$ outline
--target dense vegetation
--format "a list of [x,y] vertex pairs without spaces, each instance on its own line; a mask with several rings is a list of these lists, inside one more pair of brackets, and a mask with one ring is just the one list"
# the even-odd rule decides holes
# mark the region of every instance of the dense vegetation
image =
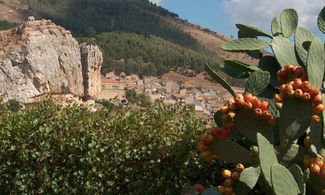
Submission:
[[28,4],[33,11],[35,11],[43,17],[53,20],[56,23],[63,26],[72,31],[75,36],[92,37],[103,32],[122,31],[129,32],[133,32],[144,35],[155,35],[170,41],[189,48],[196,49],[200,47],[199,45],[190,35],[186,34],[181,30],[162,21],[160,16],[165,16],[178,17],[177,14],[170,12],[162,7],[158,7],[146,0],[65,0],[21,0]]
[[[174,44],[156,36],[151,36],[147,37],[133,33],[117,32],[113,32],[109,33],[103,33],[97,36],[93,40],[86,39],[86,41],[91,41],[97,43],[102,49],[104,57],[105,55],[102,71],[104,73],[109,72],[114,70],[116,73],[125,72],[126,74],[135,73],[142,75],[160,75],[171,69],[177,69],[178,67],[189,68],[197,72],[201,72],[203,70],[203,66],[207,61],[211,64],[215,64],[219,61],[213,55],[207,51],[196,51],[182,47],[176,44]],[[85,41],[85,38],[80,40]]]
[[102,49],[104,56],[104,62],[102,72],[105,73],[114,70],[118,75],[120,72],[135,73],[142,75],[160,75],[172,69],[183,68],[190,68],[200,73],[203,70],[202,65],[207,62],[211,64],[216,64],[217,59],[207,50],[188,34],[184,32],[180,29],[162,19],[165,16],[178,18],[177,14],[172,13],[165,9],[155,5],[146,0],[58,0],[54,1],[50,0],[21,0],[29,5],[32,10],[36,12],[42,17],[50,19],[56,23],[70,30],[81,41],[96,42]]
[[126,107],[115,114],[107,109],[91,112],[85,108],[74,106],[64,108],[49,101],[47,101],[17,112],[8,111],[8,105],[0,104],[0,194],[19,194],[23,193],[30,194],[46,193],[51,194],[92,194],[96,193],[113,194],[178,194],[181,187],[185,185],[191,185],[195,182],[212,183],[208,166],[198,158],[198,154],[195,150],[197,143],[196,138],[205,130],[205,122],[195,118],[193,110],[178,105],[166,106],[159,102],[146,108],[135,109],[131,107]]

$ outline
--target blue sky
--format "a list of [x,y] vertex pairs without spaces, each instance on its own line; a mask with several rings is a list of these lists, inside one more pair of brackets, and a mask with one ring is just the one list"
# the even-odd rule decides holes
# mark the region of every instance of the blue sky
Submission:
[[309,29],[324,40],[324,35],[317,29],[317,17],[320,11],[325,4],[325,0],[149,0],[169,10],[178,14],[182,19],[186,19],[190,22],[206,27],[217,32],[219,32],[228,36],[232,35],[237,38],[237,32],[235,24],[238,23],[248,24],[259,28],[267,32],[270,32],[270,26],[272,18],[275,16],[279,17],[281,10],[288,8],[292,8],[296,9],[299,15],[299,25]]

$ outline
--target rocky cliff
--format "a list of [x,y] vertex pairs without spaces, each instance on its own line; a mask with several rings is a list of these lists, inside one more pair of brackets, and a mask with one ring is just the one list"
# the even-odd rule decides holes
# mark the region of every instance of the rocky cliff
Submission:
[[28,21],[13,29],[0,32],[0,94],[5,93],[8,99],[15,99],[21,102],[31,102],[35,98],[47,94],[64,94],[69,93],[87,99],[99,97],[100,91],[100,70],[103,58],[101,53],[97,46],[80,44],[73,38],[70,32],[48,20],[35,20],[31,16]]

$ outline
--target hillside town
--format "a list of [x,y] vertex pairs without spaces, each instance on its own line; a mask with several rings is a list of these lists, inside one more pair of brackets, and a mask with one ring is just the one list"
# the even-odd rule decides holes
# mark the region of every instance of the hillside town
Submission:
[[[125,100],[125,89],[133,89],[139,94],[143,93],[149,96],[151,101],[161,100],[166,104],[174,104],[180,102],[186,105],[190,106],[194,106],[195,112],[197,116],[206,118],[213,119],[213,115],[226,101],[231,95],[223,89],[221,88],[217,90],[210,88],[199,88],[185,87],[184,83],[171,80],[164,80],[160,78],[156,77],[144,77],[141,80],[138,75],[133,75],[127,76],[123,73],[118,76],[112,72],[107,74],[101,78],[101,99],[122,101]],[[239,88],[234,88],[238,93],[242,90]]]

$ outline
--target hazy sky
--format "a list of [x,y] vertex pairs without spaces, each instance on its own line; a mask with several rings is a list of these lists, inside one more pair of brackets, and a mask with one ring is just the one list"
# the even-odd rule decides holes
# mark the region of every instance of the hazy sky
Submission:
[[288,8],[292,8],[296,9],[299,15],[299,25],[306,27],[311,30],[323,39],[324,39],[324,35],[320,33],[317,27],[317,17],[320,11],[325,4],[325,0],[150,0],[153,2],[169,10],[178,14],[181,18],[186,19],[190,22],[201,25],[210,29],[224,34],[228,36],[233,35],[235,38],[237,35],[237,31],[234,24],[239,23],[248,24],[270,32],[270,26],[272,18],[275,16],[279,17],[281,10]]

